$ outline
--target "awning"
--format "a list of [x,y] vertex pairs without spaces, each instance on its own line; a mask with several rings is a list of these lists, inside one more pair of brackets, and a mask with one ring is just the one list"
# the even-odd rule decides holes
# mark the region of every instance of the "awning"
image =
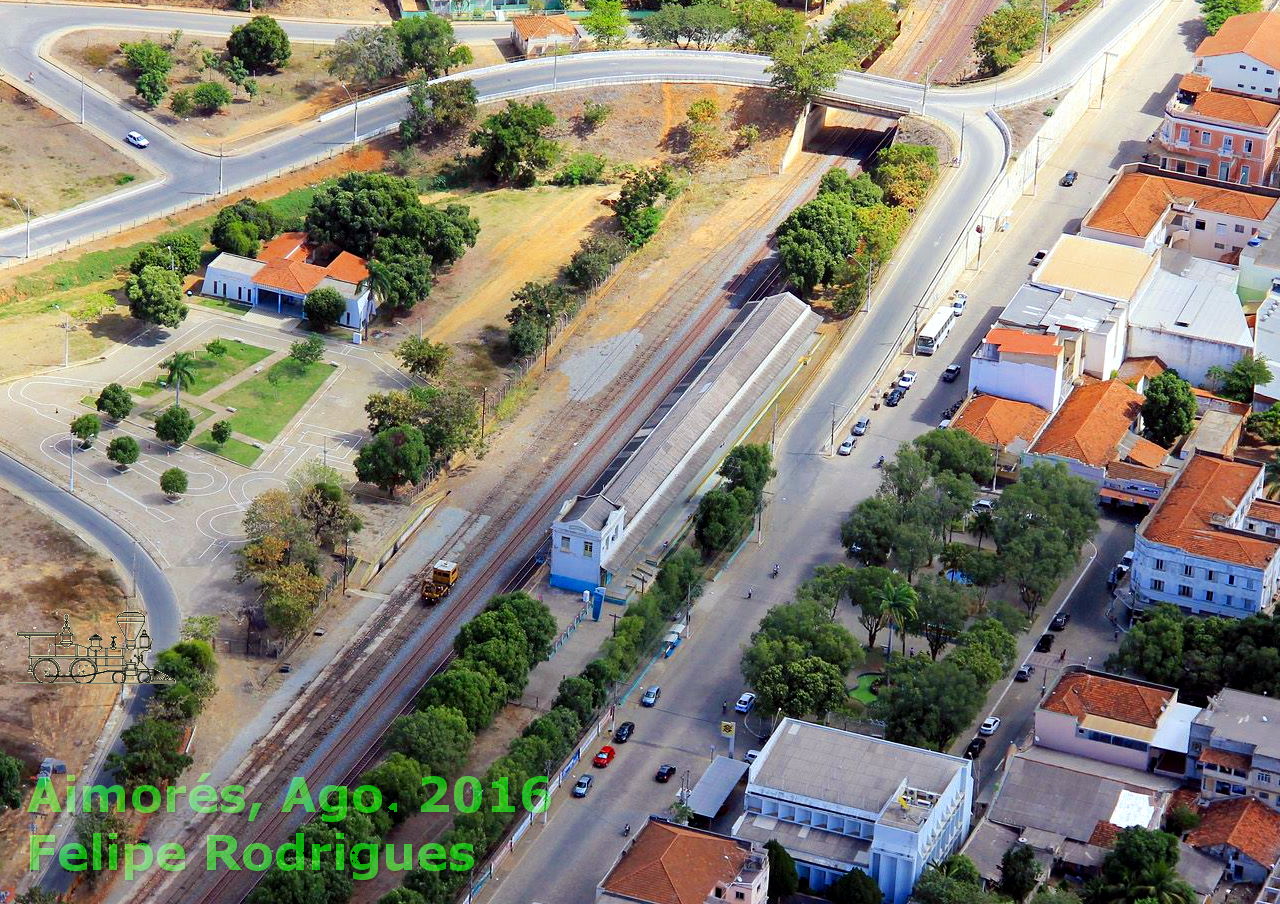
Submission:
[[1124,492],[1104,487],[1099,489],[1099,495],[1103,497],[1133,504],[1150,505],[1154,504],[1159,500],[1148,497]]
[[749,768],[747,763],[725,756],[717,756],[689,795],[687,803],[694,814],[709,819],[715,818]]

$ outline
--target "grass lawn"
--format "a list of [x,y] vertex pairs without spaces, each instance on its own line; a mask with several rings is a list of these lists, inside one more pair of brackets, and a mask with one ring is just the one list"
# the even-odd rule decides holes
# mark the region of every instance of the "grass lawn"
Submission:
[[203,450],[221,455],[247,467],[252,467],[263,451],[231,436],[225,444],[219,445],[214,441],[209,431],[205,431],[197,436],[191,441],[194,446]]
[[877,698],[875,694],[871,693],[870,688],[873,681],[883,676],[878,673],[865,673],[859,676],[856,687],[851,690],[850,694],[852,697],[865,705],[869,705],[874,702]]
[[305,404],[333,371],[333,367],[323,360],[302,368],[289,357],[276,363],[266,370],[216,398],[218,404],[238,410],[228,419],[235,431],[265,442],[271,442]]
[[239,316],[245,315],[250,309],[249,305],[237,304],[222,299],[203,296],[192,296],[191,302],[207,307],[216,309]]
[[196,353],[194,368],[194,382],[185,392],[194,395],[201,395],[271,354],[271,350],[251,345],[235,339],[222,339],[228,350],[222,357],[216,357],[203,349]]

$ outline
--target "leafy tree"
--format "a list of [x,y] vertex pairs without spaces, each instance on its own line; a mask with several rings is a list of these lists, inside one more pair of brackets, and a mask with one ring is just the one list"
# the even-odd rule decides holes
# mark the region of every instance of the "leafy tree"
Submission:
[[418,707],[442,706],[456,708],[465,717],[469,730],[476,732],[488,726],[492,721],[498,709],[505,700],[506,690],[505,684],[489,669],[464,659],[458,660],[442,673],[432,678],[417,700]]
[[915,438],[911,443],[930,464],[936,473],[944,472],[959,475],[967,475],[976,483],[980,484],[991,477],[995,465],[991,450],[974,436],[962,430],[934,429]]
[[413,426],[422,433],[428,448],[435,457],[448,458],[472,444],[477,437],[479,425],[479,407],[473,394],[464,387],[454,385],[443,387],[412,387],[406,390],[372,395],[366,405],[371,432],[376,434],[395,426]]
[[630,249],[624,241],[614,236],[607,235],[585,240],[571,258],[563,273],[565,280],[572,286],[582,291],[588,291],[597,287],[612,273],[615,265],[625,258]]
[[147,266],[152,265],[175,271],[184,276],[193,273],[199,268],[201,259],[201,242],[187,233],[172,233],[161,237],[138,252],[129,265],[130,272],[136,275]]
[[612,112],[612,107],[606,104],[587,99],[583,104],[581,119],[584,126],[589,130],[593,130],[602,125]]
[[1189,885],[1179,878],[1175,868],[1178,858],[1178,839],[1169,833],[1149,830],[1141,827],[1131,827],[1120,831],[1111,850],[1104,859],[1099,877],[1086,884],[1085,899],[1088,904],[1137,904],[1152,900],[1159,904],[1192,904],[1200,898]]
[[535,663],[547,660],[550,656],[551,646],[559,632],[555,618],[544,603],[523,591],[493,596],[486,608],[486,612],[503,613],[513,619],[522,629],[531,662]]
[[207,644],[211,644],[217,635],[220,617],[216,615],[197,615],[184,618],[180,628],[180,637],[184,640],[200,640]]
[[120,49],[125,58],[126,64],[133,73],[140,75],[150,72],[155,72],[165,75],[173,68],[173,56],[161,45],[148,39],[137,42],[125,42],[120,45]]
[[455,68],[471,63],[473,58],[470,48],[457,42],[451,21],[432,13],[401,19],[393,23],[392,28],[399,43],[402,57],[406,65],[420,69],[426,78],[435,79]]
[[247,23],[233,28],[227,42],[227,51],[230,57],[241,60],[250,70],[269,69],[279,69],[287,63],[291,55],[290,41],[282,27],[271,16],[257,15]]
[[1036,45],[1043,29],[1040,8],[1027,0],[1011,0],[990,13],[980,22],[973,39],[974,50],[984,71],[990,74],[1001,72],[1011,67]]
[[133,397],[120,383],[112,383],[104,387],[97,398],[95,406],[98,411],[102,412],[113,421],[118,421],[126,417],[131,413],[133,406]]
[[304,311],[306,318],[313,329],[324,331],[341,320],[346,311],[347,300],[333,287],[321,287],[309,292],[304,300]]
[[[89,851],[97,838],[100,845],[102,839],[114,833],[118,843],[126,843],[134,837],[122,814],[109,810],[105,812],[99,811],[85,811],[78,814],[75,819],[74,826],[77,842],[84,846]],[[105,862],[96,869],[91,858],[87,864],[88,880],[91,885],[95,884],[107,870]]]
[[982,878],[976,865],[968,856],[961,854],[953,854],[944,861],[936,868],[945,876],[976,887],[980,887],[982,883]]
[[84,414],[74,419],[71,423],[71,433],[81,441],[81,447],[86,449],[90,447],[93,441],[101,431],[101,422],[96,414]]
[[157,438],[173,446],[180,446],[188,440],[194,429],[194,422],[189,412],[185,408],[175,405],[170,407],[158,417],[155,423],[155,430]]
[[700,546],[709,553],[721,552],[731,548],[744,534],[754,518],[756,508],[749,492],[744,487],[733,490],[715,488],[702,495],[695,517],[695,535]]
[[129,300],[131,316],[143,321],[171,328],[178,326],[187,316],[189,309],[182,301],[180,280],[178,275],[172,271],[153,266],[147,266],[139,273],[127,279],[124,286],[126,295]]
[[359,479],[379,487],[392,496],[396,487],[404,483],[417,483],[422,477],[430,462],[430,455],[420,432],[415,427],[395,427],[374,436],[372,441],[362,447],[354,462],[356,472]]
[[742,0],[736,6],[739,21],[736,32],[739,49],[750,50],[761,54],[772,55],[780,48],[792,46],[798,47],[803,45],[806,27],[804,16],[796,11],[782,8],[770,0]]
[[871,566],[855,570],[850,587],[850,602],[859,609],[858,621],[868,633],[868,648],[875,648],[877,635],[888,623],[889,617],[883,606],[883,597],[894,591],[889,591],[886,585],[905,584],[905,579],[900,574],[878,566]]
[[432,706],[395,719],[387,737],[387,746],[394,751],[401,752],[419,762],[426,774],[448,777],[456,775],[466,762],[474,737],[461,713],[452,707]]
[[0,752],[0,806],[10,809],[17,809],[21,806],[22,796],[23,778],[25,771],[22,761],[5,753]]
[[126,786],[132,788],[142,785],[161,785],[177,778],[191,763],[192,759],[178,750],[182,729],[179,725],[152,718],[143,718],[122,732],[121,737],[125,753],[110,753],[106,764]]
[[1266,360],[1247,353],[1228,370],[1216,365],[1209,368],[1207,374],[1210,380],[1221,383],[1220,395],[1239,401],[1252,403],[1256,385],[1270,383],[1273,377]]
[[148,70],[139,75],[135,83],[135,92],[148,108],[154,108],[162,101],[168,90],[167,74],[159,70]]
[[1016,843],[1008,848],[1002,856],[1000,889],[1016,902],[1022,902],[1040,880],[1041,868],[1035,857],[1034,851],[1029,845]]
[[435,343],[424,337],[411,335],[396,348],[396,355],[409,373],[429,378],[439,376],[452,356],[452,348],[446,343]]
[[431,258],[423,253],[419,244],[411,239],[397,238],[379,238],[374,245],[373,257],[368,263],[369,278],[367,284],[382,306],[406,310],[410,309],[429,295],[433,283]]
[[106,454],[107,458],[118,465],[123,470],[127,470],[127,467],[137,461],[140,453],[139,444],[132,436],[124,435],[113,438],[107,446]]
[[829,44],[819,44],[807,49],[802,44],[788,43],[778,47],[772,52],[772,64],[765,70],[771,77],[771,84],[782,96],[799,103],[808,103],[823,93],[834,89],[839,73],[851,63],[852,55],[848,47],[838,42]]
[[826,898],[836,904],[881,904],[885,897],[877,882],[867,873],[860,869],[855,868],[834,882],[825,892]]
[[841,43],[848,47],[851,61],[858,62],[866,59],[882,46],[891,41],[897,34],[897,18],[892,8],[883,0],[866,0],[844,6],[834,13],[824,35],[825,41]]
[[316,363],[322,358],[325,351],[324,341],[319,336],[311,335],[304,339],[293,342],[290,346],[289,358],[302,367],[308,367]]
[[1202,13],[1206,30],[1211,35],[1216,34],[1228,18],[1238,15],[1261,11],[1261,0],[1206,0],[1202,5]]
[[175,467],[165,470],[161,475],[159,483],[161,489],[167,496],[176,497],[186,492],[188,488],[188,478],[186,472],[180,468]]
[[1185,803],[1179,803],[1165,813],[1162,829],[1166,832],[1178,837],[1199,826],[1201,819],[1198,813]]
[[645,207],[631,213],[620,215],[619,222],[622,233],[633,248],[643,247],[657,232],[665,216],[665,211],[656,207]]
[[312,482],[298,489],[297,494],[299,516],[311,526],[316,540],[330,547],[336,547],[337,542],[362,529],[362,523],[351,507],[351,500],[337,481]]
[[382,173],[350,172],[317,192],[306,216],[305,227],[310,236],[318,242],[330,243],[362,257],[370,257],[378,237],[400,234],[395,221],[407,212],[421,207],[416,187],[408,180]]
[[769,860],[770,872],[769,886],[767,892],[769,898],[774,901],[781,901],[796,893],[799,889],[799,877],[793,858],[776,839],[770,839],[765,845]]
[[228,89],[220,83],[214,82],[203,82],[196,85],[192,90],[192,102],[198,111],[207,115],[214,113],[231,102],[232,97]]
[[403,55],[403,46],[395,31],[391,27],[369,26],[351,28],[337,39],[329,52],[329,72],[341,81],[355,85],[366,86],[403,74],[407,65]]
[[731,449],[721,466],[718,473],[728,481],[730,490],[740,487],[747,489],[755,500],[760,501],[766,483],[776,474],[772,467],[772,455],[768,446],[764,444],[742,444]]
[[985,691],[975,676],[951,662],[954,655],[935,662],[919,657],[895,659],[886,668],[886,683],[870,710],[872,717],[885,721],[885,737],[892,741],[935,750],[945,750],[954,736],[970,724],[985,700]]
[[859,502],[841,525],[841,541],[851,555],[868,564],[882,564],[887,561],[892,549],[892,541],[899,522],[899,512],[892,502],[880,497],[872,497]]
[[55,892],[47,890],[41,886],[32,886],[30,889],[17,895],[15,899],[15,904],[59,904],[60,900],[60,896]]
[[181,118],[185,118],[191,114],[195,109],[195,105],[191,90],[183,88],[174,92],[170,98],[170,109],[173,114]]
[[912,900],[920,904],[1000,904],[1007,899],[993,893],[981,891],[978,882],[970,882],[966,876],[954,877],[949,875],[940,867],[929,867],[924,872],[912,892]]
[[260,242],[273,238],[281,231],[282,221],[270,206],[249,198],[244,198],[232,205],[222,208],[215,218],[210,237],[212,244],[220,250],[241,256],[252,257],[258,253]]
[[931,146],[899,143],[877,152],[872,169],[872,179],[883,189],[886,203],[914,209],[922,202],[938,175],[938,159],[936,149]]
[[1169,448],[1177,438],[1190,432],[1193,427],[1197,406],[1191,385],[1171,370],[1158,375],[1148,382],[1145,391],[1145,400],[1142,406],[1142,415],[1145,436],[1160,446]]
[[575,154],[568,162],[555,176],[552,180],[554,184],[564,186],[575,186],[599,183],[604,180],[604,174],[607,162],[603,156],[586,152]]
[[161,367],[166,369],[166,384],[175,388],[175,405],[180,405],[180,394],[183,388],[189,389],[196,381],[195,366],[195,356],[189,352],[176,352],[168,359],[162,363]]
[[592,38],[597,45],[605,49],[619,45],[625,41],[627,32],[627,20],[622,10],[621,0],[584,0],[589,13],[581,22],[581,26]]
[[589,722],[596,709],[604,702],[604,689],[598,687],[583,677],[569,676],[560,681],[554,703],[555,708],[566,708],[573,712],[582,724]]
[[390,755],[380,764],[362,774],[358,783],[372,785],[381,790],[385,809],[390,811],[393,824],[398,824],[419,810],[427,796],[422,781],[424,770],[416,760],[397,752]]
[[[410,80],[408,99],[409,111],[399,128],[400,139],[407,145],[422,140],[429,135],[442,135],[450,133],[474,121],[477,105],[477,93],[473,82],[467,79],[433,82],[424,74]],[[414,18],[401,20],[395,24],[420,21]]]
[[807,296],[817,285],[830,285],[841,270],[843,263],[857,248],[858,237],[854,220],[854,206],[850,196],[842,193],[828,192],[797,208],[780,224],[777,231],[778,253],[784,271],[793,285]]
[[883,191],[871,178],[869,174],[864,172],[852,178],[847,171],[839,167],[833,167],[820,179],[819,194],[836,193],[846,195],[853,203],[855,208],[873,207],[882,203]]
[[[377,904],[428,904],[427,900],[418,892],[406,887],[398,887],[379,898]],[[413,20],[400,20],[404,22]]]
[[[1265,443],[1273,445],[1280,444],[1280,404],[1273,404],[1268,410],[1249,414],[1246,424],[1246,428],[1257,436]],[[1270,483],[1270,474],[1267,479]]]
[[947,643],[953,642],[963,629],[970,607],[966,593],[958,585],[937,576],[920,580],[916,587],[918,599],[915,620],[910,627],[913,632],[925,638],[931,658],[936,659]]
[[470,136],[469,145],[481,149],[479,165],[486,174],[498,181],[526,185],[533,183],[537,171],[550,166],[560,151],[555,142],[545,136],[545,131],[555,125],[556,117],[543,102],[527,104],[509,100],[505,109],[486,118],[479,129]]

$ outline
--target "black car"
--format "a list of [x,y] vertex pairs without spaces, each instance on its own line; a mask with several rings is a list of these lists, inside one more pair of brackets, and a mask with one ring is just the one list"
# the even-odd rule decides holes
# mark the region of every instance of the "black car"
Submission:
[[906,391],[896,386],[889,394],[886,399],[885,404],[888,407],[896,407],[903,400]]
[[1053,634],[1045,633],[1041,637],[1037,642],[1035,646],[1035,651],[1043,653],[1051,651],[1055,639]]
[[1060,185],[1064,187],[1072,187],[1078,178],[1078,172],[1074,170],[1068,170],[1060,180]]
[[987,742],[985,738],[979,737],[974,737],[965,750],[964,757],[971,760],[977,758],[985,748]]
[[950,364],[944,371],[941,377],[942,381],[948,383],[954,382],[960,374],[962,369],[960,364]]
[[613,738],[614,742],[619,744],[627,742],[635,730],[635,723],[630,721],[625,721],[615,730]]
[[1031,675],[1034,674],[1035,669],[1034,665],[1029,664],[1025,664],[1018,669],[1015,675],[1014,680],[1018,682],[1025,682],[1029,681]]
[[1055,631],[1061,631],[1066,627],[1070,619],[1069,613],[1063,612],[1058,612],[1053,618],[1049,626],[1050,630]]
[[654,778],[656,782],[663,783],[667,783],[677,770],[673,765],[668,764],[664,764],[659,767]]

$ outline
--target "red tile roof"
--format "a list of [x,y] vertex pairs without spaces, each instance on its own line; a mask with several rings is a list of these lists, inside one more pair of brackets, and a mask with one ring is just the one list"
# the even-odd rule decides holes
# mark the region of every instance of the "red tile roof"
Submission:
[[1162,360],[1155,356],[1127,358],[1118,370],[1117,378],[1132,386],[1144,378],[1149,379],[1156,377],[1167,369]]
[[1110,462],[1106,468],[1106,476],[1111,479],[1147,482],[1163,488],[1174,476],[1170,473],[1152,468],[1125,462]]
[[952,422],[951,428],[964,430],[980,441],[989,445],[1007,446],[1020,436],[1027,443],[1033,439],[1049,417],[1048,410],[1032,404],[989,395],[984,395],[972,399]]
[[536,38],[545,38],[555,36],[574,37],[578,32],[572,19],[566,15],[558,15],[536,16],[513,16],[511,20],[513,27],[525,41]]
[[1172,700],[1175,692],[1102,675],[1087,673],[1068,673],[1061,678],[1051,694],[1040,706],[1044,709],[1073,716],[1079,722],[1086,714],[1148,728],[1156,728],[1164,706]]
[[255,284],[269,288],[281,290],[296,294],[305,294],[317,287],[327,274],[324,268],[303,262],[292,260],[278,260],[269,262],[252,278]]
[[1100,847],[1109,848],[1113,846],[1118,835],[1122,831],[1121,827],[1104,820],[1098,820],[1087,843]]
[[346,251],[342,251],[339,255],[330,262],[325,269],[328,276],[335,279],[354,284],[358,284],[367,279],[369,275],[365,260]]
[[1140,529],[1145,539],[1183,550],[1194,555],[1261,568],[1271,561],[1277,550],[1277,541],[1221,529],[1214,521],[1232,515],[1245,498],[1261,469],[1260,465],[1197,452],[1184,467],[1167,493]]
[[256,258],[265,264],[253,277],[255,285],[296,294],[305,294],[315,289],[324,278],[329,277],[352,284],[358,284],[369,277],[364,259],[345,251],[340,252],[325,268],[306,261],[314,249],[305,232],[286,232],[265,243]]
[[1178,90],[1193,93],[1198,93],[1209,90],[1213,80],[1207,76],[1193,73],[1187,73],[1181,79],[1178,86]]
[[634,842],[606,877],[602,885],[606,891],[654,904],[703,904],[712,894],[717,883],[729,884],[739,875],[749,855],[748,849],[734,840],[662,822],[650,821],[640,831]]
[[1139,438],[1127,452],[1126,458],[1139,465],[1149,468],[1157,468],[1163,463],[1168,454],[1168,450],[1144,438]]
[[1033,333],[1004,328],[992,328],[983,341],[998,346],[1002,352],[1051,356],[1055,356],[1063,350],[1057,337],[1042,333]]
[[1034,453],[1056,455],[1076,460],[1094,467],[1102,468],[1115,458],[1118,445],[1138,417],[1144,397],[1119,380],[1108,380],[1077,388],[1064,402],[1030,451]]
[[1280,524],[1280,504],[1266,499],[1258,499],[1251,504],[1247,514],[1251,517],[1270,522]]
[[1209,747],[1203,750],[1199,757],[1200,763],[1207,763],[1239,770],[1248,771],[1252,761],[1250,756],[1241,753]]
[[263,244],[256,258],[264,261],[305,260],[311,249],[306,232],[285,232]]
[[1205,38],[1197,48],[1196,56],[1205,57],[1237,53],[1243,53],[1274,66],[1280,66],[1280,14],[1268,12],[1258,12],[1233,16],[1227,19],[1216,34]]
[[1197,848],[1227,845],[1235,848],[1265,868],[1270,869],[1280,857],[1280,815],[1264,804],[1253,798],[1238,798],[1213,802],[1201,808],[1201,824],[1187,836],[1187,843]]
[[1137,172],[1123,174],[1112,186],[1098,207],[1083,225],[1112,233],[1141,237],[1148,235],[1175,201],[1192,201],[1196,208],[1259,221],[1265,219],[1275,205],[1276,199],[1228,187],[1201,184],[1169,177]]
[[1211,90],[1197,96],[1191,109],[1197,114],[1222,121],[1257,127],[1269,127],[1280,114],[1280,105],[1257,99]]

